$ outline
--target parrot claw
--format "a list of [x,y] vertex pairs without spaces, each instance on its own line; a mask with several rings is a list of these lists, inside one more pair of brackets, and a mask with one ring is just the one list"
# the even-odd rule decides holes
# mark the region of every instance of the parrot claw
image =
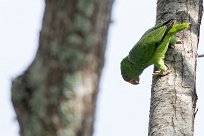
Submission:
[[168,75],[171,71],[167,71],[169,70],[165,71],[156,71],[151,75],[156,76],[164,76]]
[[176,47],[173,45],[168,46],[173,49]]

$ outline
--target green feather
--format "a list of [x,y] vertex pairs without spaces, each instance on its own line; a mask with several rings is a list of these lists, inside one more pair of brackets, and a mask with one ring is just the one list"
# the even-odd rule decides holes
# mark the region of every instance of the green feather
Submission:
[[130,51],[128,56],[125,57],[121,62],[121,73],[124,80],[133,84],[138,84],[139,82],[139,76],[143,73],[144,69],[153,64],[159,69],[160,73],[167,71],[167,68],[164,63],[164,58],[167,50],[170,43],[172,44],[176,43],[176,41],[174,35],[179,32],[189,27],[190,23],[174,24],[174,20],[170,20],[163,23],[161,23],[152,28],[145,32],[138,42],[135,45]]

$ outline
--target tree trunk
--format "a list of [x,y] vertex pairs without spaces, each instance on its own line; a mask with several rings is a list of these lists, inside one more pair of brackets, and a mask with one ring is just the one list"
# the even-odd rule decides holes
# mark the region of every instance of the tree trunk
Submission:
[[194,132],[194,123],[196,103],[197,99],[196,88],[196,69],[197,51],[199,39],[199,32],[202,14],[203,6],[203,0],[157,0],[157,23],[171,18],[175,18],[178,23],[186,22],[190,22],[191,24],[190,28],[181,32],[177,35],[177,39],[184,41],[182,44],[176,44],[174,48],[169,49],[166,56],[165,61],[167,65],[172,72],[168,75],[163,77],[153,77],[151,93],[150,120],[149,118],[149,136],[192,136]]
[[93,131],[93,127],[96,104],[96,100],[100,76],[104,60],[104,54],[109,23],[112,4],[112,0],[45,0],[46,4],[42,28],[40,33],[39,46],[36,57],[30,67],[20,76],[13,80],[12,87],[12,101],[16,112],[20,127],[20,136],[91,136]]

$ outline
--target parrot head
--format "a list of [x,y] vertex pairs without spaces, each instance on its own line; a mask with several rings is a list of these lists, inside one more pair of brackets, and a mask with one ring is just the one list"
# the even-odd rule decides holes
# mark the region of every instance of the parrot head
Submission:
[[133,63],[129,61],[128,57],[125,57],[121,62],[121,74],[124,80],[134,85],[140,84],[139,83],[139,76],[142,72],[144,70],[137,69]]

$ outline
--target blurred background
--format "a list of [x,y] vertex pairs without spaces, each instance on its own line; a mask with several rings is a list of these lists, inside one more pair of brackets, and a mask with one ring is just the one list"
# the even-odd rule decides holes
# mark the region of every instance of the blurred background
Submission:
[[[95,126],[94,136],[146,136],[148,132],[149,110],[151,81],[152,66],[145,70],[141,77],[140,85],[136,86],[131,85],[123,81],[120,74],[120,62],[123,57],[127,55],[129,51],[135,43],[146,30],[155,24],[156,12],[156,0],[149,1],[149,0],[136,1],[130,0],[115,0],[112,12],[112,22],[109,29],[108,40],[105,58],[105,64],[102,75],[97,105],[97,110]],[[11,80],[23,72],[30,64],[34,58],[38,44],[39,33],[41,26],[44,8],[44,0],[20,0],[16,1],[12,0],[0,0],[0,15],[1,19],[0,24],[0,48],[0,103],[0,136],[18,136],[19,129],[15,114],[10,99]],[[201,136],[204,132],[202,128],[204,125],[204,97],[203,84],[204,78],[203,74],[204,62],[204,58],[199,58],[197,64],[197,85],[198,101],[197,106],[199,110],[196,116],[195,123],[195,136]],[[204,53],[204,42],[203,33],[204,27],[202,25],[201,30],[200,41],[198,53],[200,54]]]

